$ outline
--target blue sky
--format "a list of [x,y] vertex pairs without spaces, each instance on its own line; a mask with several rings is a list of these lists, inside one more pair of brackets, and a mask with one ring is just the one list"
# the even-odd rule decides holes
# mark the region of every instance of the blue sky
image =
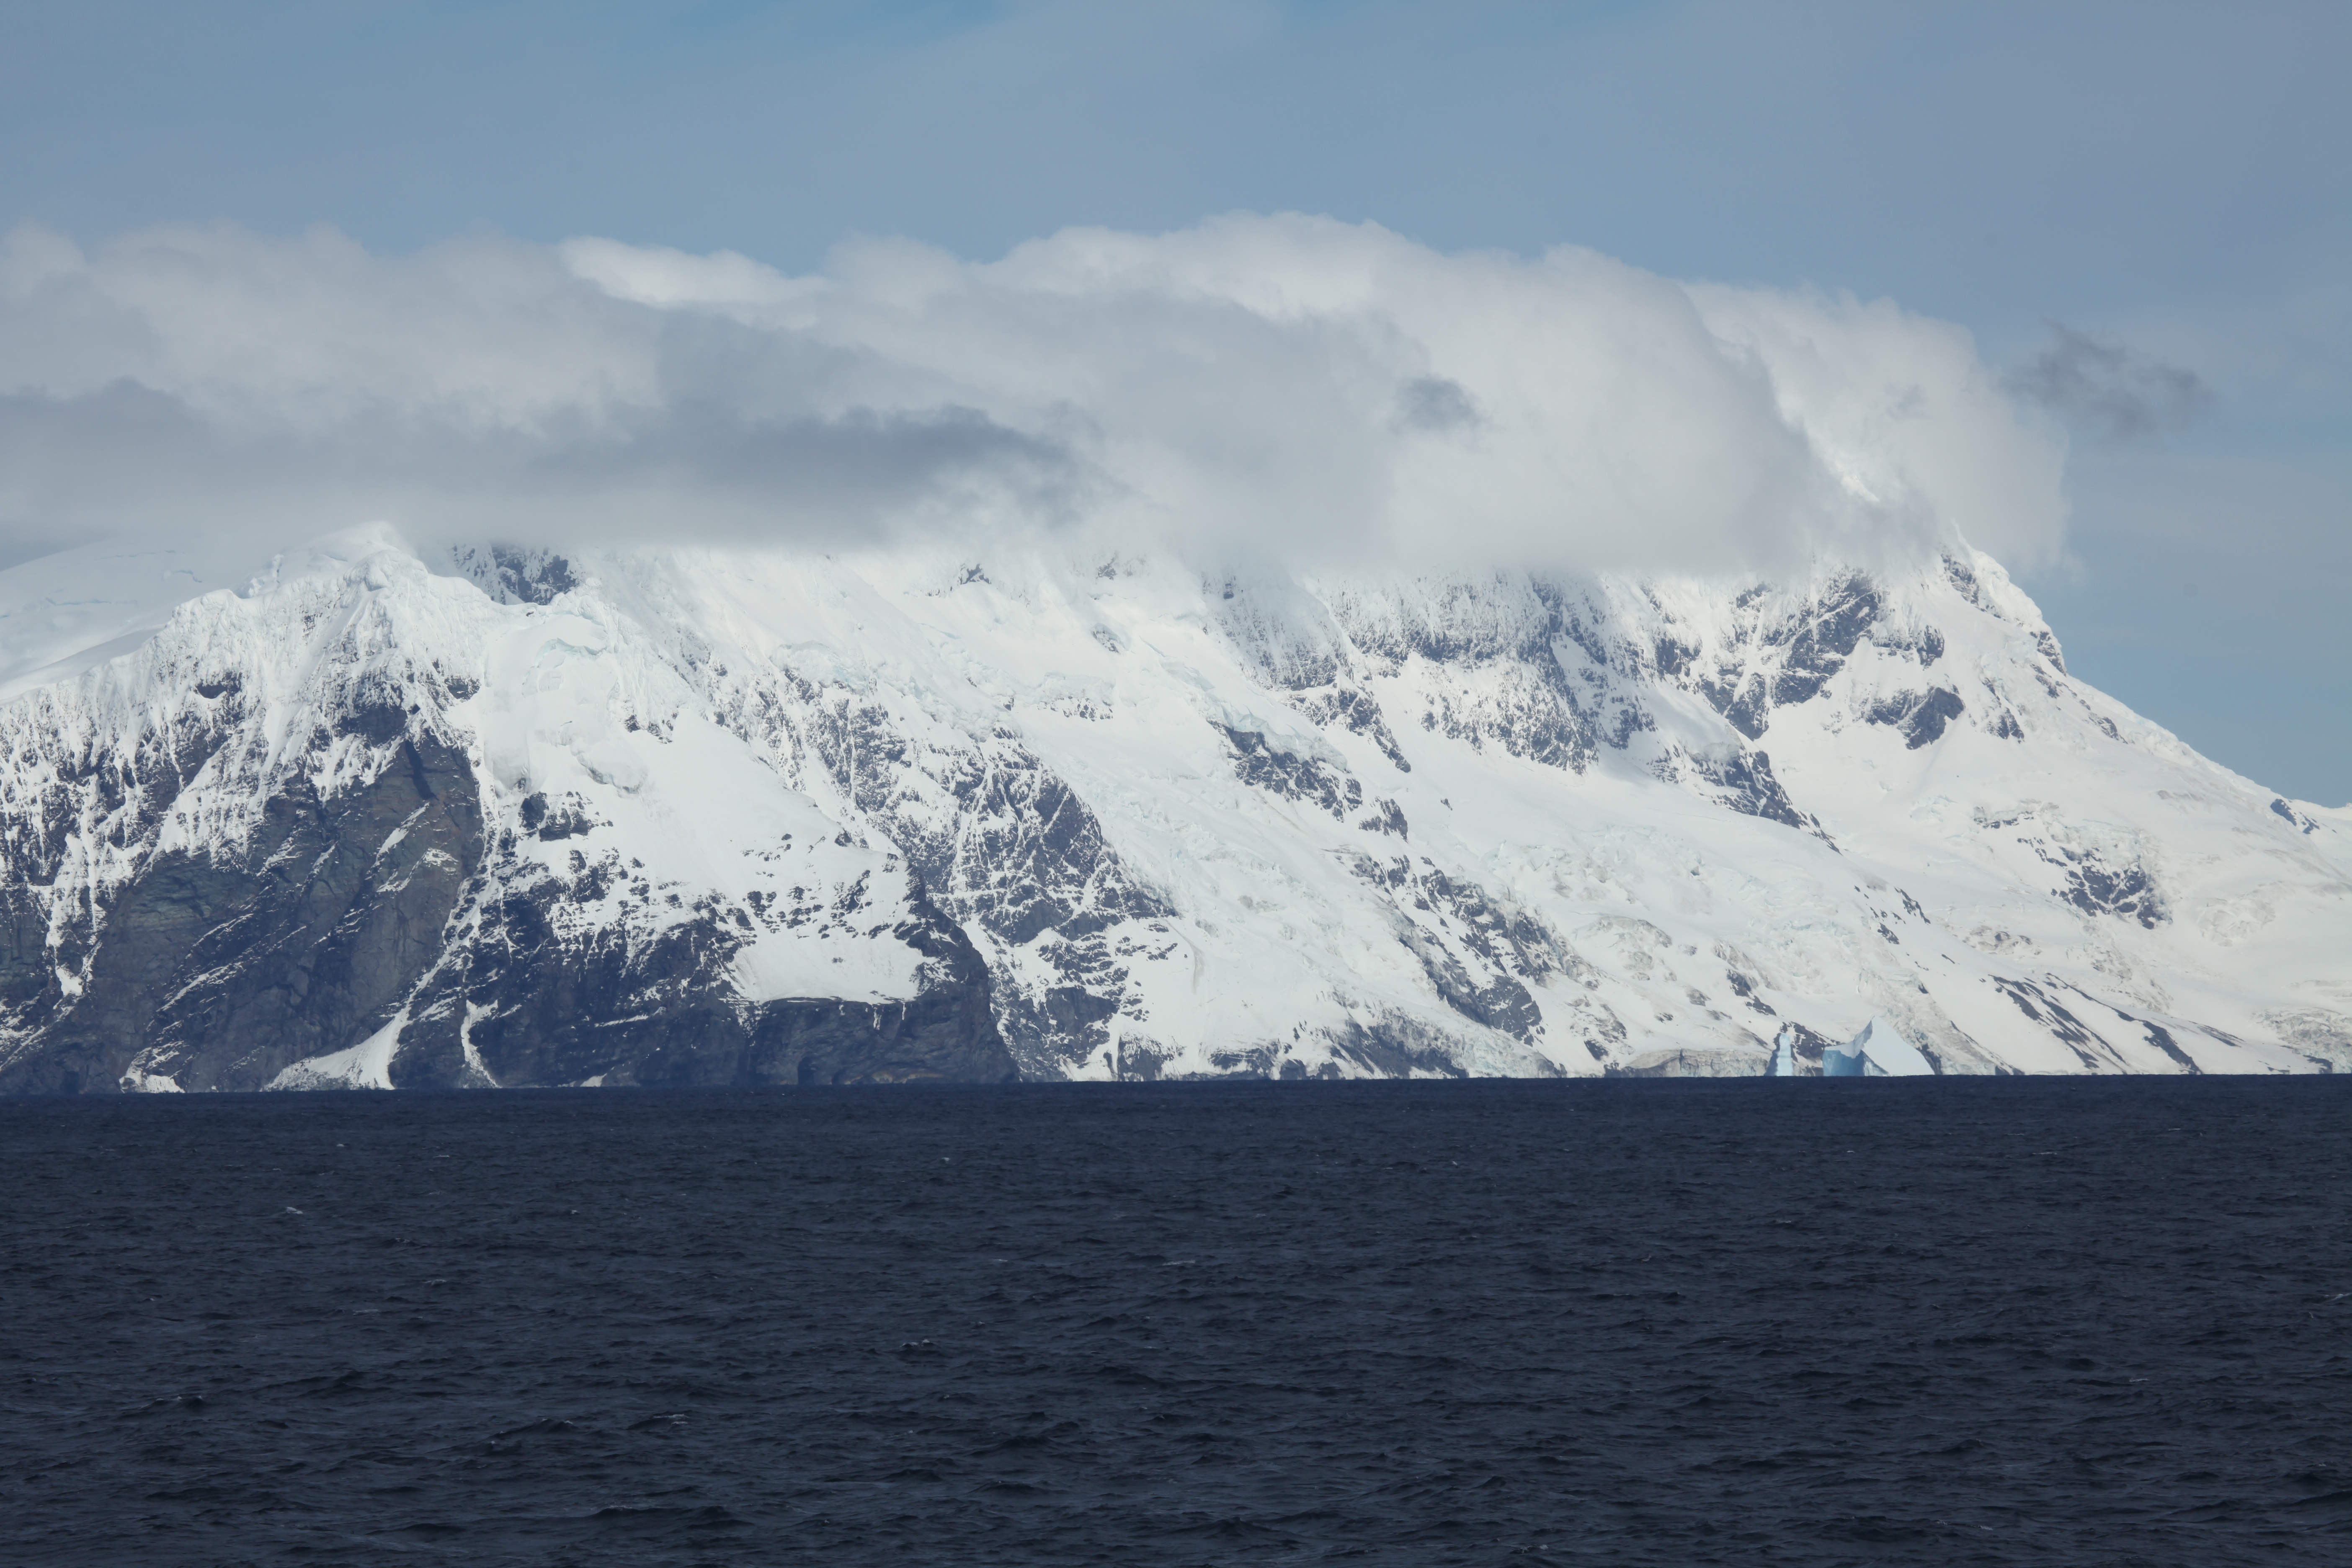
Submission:
[[1970,329],[1982,354],[2071,428],[2072,562],[2028,576],[2081,673],[2231,765],[2290,794],[2337,805],[2352,795],[2352,5],[2312,5],[1384,4],[0,4],[0,226],[35,219],[87,243],[163,219],[226,219],[277,234],[330,222],[375,251],[404,251],[484,227],[528,240],[593,235],[698,251],[726,247],[802,272],[850,236],[907,236],[979,259],[1073,224],[1163,231],[1237,209],[1370,219],[1441,250],[1583,245],[1667,276],[1880,294]]

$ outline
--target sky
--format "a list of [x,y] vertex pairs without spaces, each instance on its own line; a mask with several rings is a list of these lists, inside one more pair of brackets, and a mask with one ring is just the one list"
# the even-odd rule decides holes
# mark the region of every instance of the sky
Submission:
[[[1680,320],[1663,279],[1712,326],[1738,315],[1758,342],[1793,321],[1832,324],[1853,365],[1898,339],[1903,370],[1955,364],[1947,322],[2017,412],[2018,432],[1968,409],[1942,421],[1939,506],[1972,468],[2010,487],[2006,519],[1969,523],[2042,602],[2077,672],[2237,770],[2296,797],[2339,805],[2352,795],[2352,6],[2315,5],[1379,4],[0,4],[0,216],[21,285],[67,247],[112,307],[159,274],[140,257],[201,257],[173,294],[190,343],[226,300],[291,289],[347,331],[384,299],[556,303],[593,236],[630,267],[734,251],[752,269],[702,287],[720,317],[789,309],[792,279],[858,278],[866,299],[941,268],[993,289],[1091,250],[1064,230],[1160,237],[1151,267],[1221,245],[1291,251],[1325,234],[1316,288],[1383,256],[1382,320],[1433,321],[1489,275],[1546,301],[1548,331],[1588,331],[1610,300],[1661,330]],[[927,504],[1081,505],[1098,449],[1048,426],[1002,374],[971,395],[971,367],[889,353],[864,317],[851,346],[896,375],[904,408],[849,430],[840,404],[771,411],[830,443],[835,510],[882,504],[858,487],[919,446]],[[0,405],[0,450],[36,500],[81,439],[134,439],[168,457],[186,409],[263,386],[284,405],[242,450],[310,464],[391,447],[362,409],[326,437],[287,423],[301,367],[259,373],[215,335],[209,360],[177,360],[176,404],[84,386],[68,430],[50,396]],[[1326,396],[1325,458],[1283,478],[1301,496],[1370,430],[1405,431],[1402,485],[1443,478],[1444,443],[1511,426],[1470,384],[1353,326],[1310,360],[1269,341],[1234,353],[1278,354]],[[1738,486],[1675,502],[1694,565],[1714,564],[1758,496],[1817,479],[1748,427],[1736,386],[1694,368]],[[171,370],[105,322],[21,291],[0,362],[100,367],[141,383]],[[685,358],[697,407],[779,384],[707,333]],[[515,447],[492,412],[461,450],[489,495],[549,456]],[[606,377],[682,352],[605,311]],[[1022,345],[1092,343],[1144,318],[1076,312]],[[117,487],[19,520],[69,530],[140,498]],[[1655,431],[1631,471],[1655,490],[1696,463]],[[675,465],[677,431],[631,426],[628,449]],[[1131,400],[1089,415],[1099,443],[1142,417]],[[1179,440],[1186,474],[1249,472]],[[1496,492],[1480,515],[1509,538],[1517,492]],[[1013,304],[949,336],[976,353]],[[202,453],[157,471],[209,483]],[[1111,361],[1055,360],[1093,386]],[[1431,327],[1415,353],[1470,353]],[[695,463],[742,475],[738,455],[698,453]],[[464,309],[431,318],[465,346]],[[155,225],[200,226],[159,247]]]

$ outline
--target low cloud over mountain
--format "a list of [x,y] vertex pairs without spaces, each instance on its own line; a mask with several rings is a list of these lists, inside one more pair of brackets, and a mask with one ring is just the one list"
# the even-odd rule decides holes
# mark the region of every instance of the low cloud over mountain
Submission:
[[2063,536],[2062,449],[2024,423],[1963,331],[1880,301],[1673,282],[1585,250],[1444,256],[1381,228],[1293,216],[1232,216],[1160,237],[1070,229],[982,265],[900,241],[844,247],[821,275],[793,279],[750,260],[583,239],[550,247],[476,236],[405,256],[375,256],[330,228],[282,238],[227,226],[150,228],[86,250],[48,229],[19,227],[0,250],[0,520],[17,552],[92,531],[226,529],[263,541],[379,519],[420,536],[558,540],[688,537],[841,544],[1035,529],[1097,531],[1118,543],[1316,563],[1709,570],[1918,553],[1961,537],[2018,566],[2052,558]]

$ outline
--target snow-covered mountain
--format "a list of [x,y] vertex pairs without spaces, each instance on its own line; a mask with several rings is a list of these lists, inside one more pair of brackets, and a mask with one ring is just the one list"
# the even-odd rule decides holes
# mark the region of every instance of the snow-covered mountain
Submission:
[[858,556],[698,547],[556,552],[409,547],[378,531],[287,556],[232,592],[142,587],[155,562],[116,565],[114,588],[78,605],[0,574],[22,675],[0,714],[6,949],[0,956],[0,1090],[78,1090],[1374,1074],[1762,1074],[1785,1031],[1801,1072],[1874,1018],[1938,1072],[2312,1071],[2352,1067],[2352,814],[2277,799],[2074,679],[2033,605],[1981,553],[1772,582],[1496,574],[1308,580],[1037,548]]

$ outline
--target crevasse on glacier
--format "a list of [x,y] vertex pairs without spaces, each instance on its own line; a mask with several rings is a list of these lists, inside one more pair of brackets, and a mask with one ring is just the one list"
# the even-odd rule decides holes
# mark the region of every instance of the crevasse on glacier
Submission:
[[1763,1074],[1780,1036],[1798,1073],[1875,1016],[1937,1072],[2306,1071],[2352,1067],[2352,820],[2273,797],[2071,678],[2039,612],[1987,556],[1821,571],[1801,583],[1477,575],[1316,580],[1015,550],[984,560],[728,551],[415,550],[375,533],[181,605],[143,645],[76,672],[68,660],[0,709],[0,795],[7,861],[0,1090],[144,1089],[1367,1074]]

